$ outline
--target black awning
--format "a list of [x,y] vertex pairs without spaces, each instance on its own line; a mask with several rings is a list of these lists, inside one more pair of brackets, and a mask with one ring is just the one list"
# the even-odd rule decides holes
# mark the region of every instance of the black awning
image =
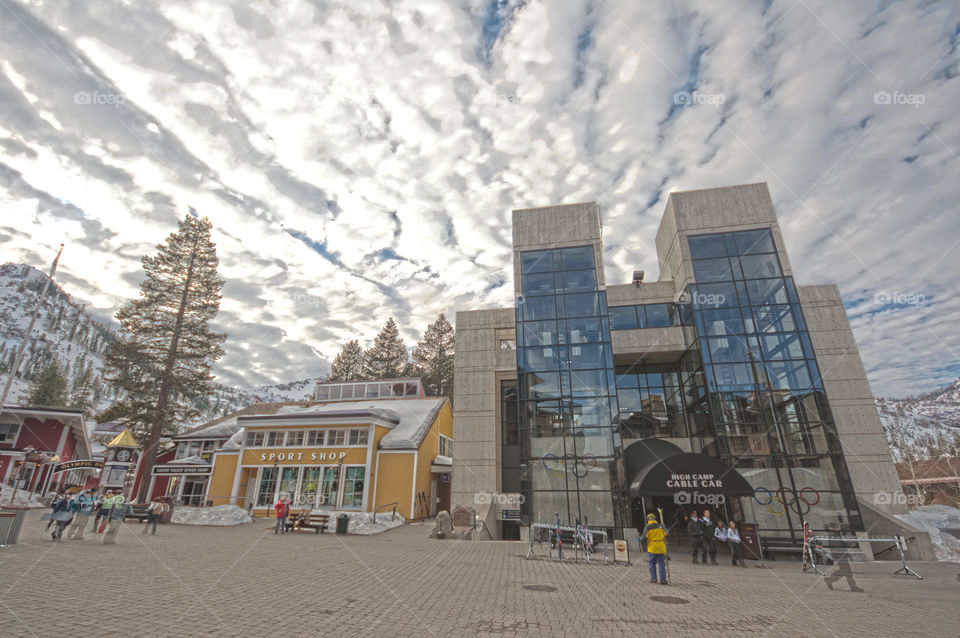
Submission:
[[638,495],[672,495],[682,491],[695,492],[702,494],[723,494],[729,496],[753,495],[754,489],[735,468],[714,457],[691,453],[681,453],[664,458],[659,458],[642,466],[632,475],[628,473],[628,482],[630,493]]

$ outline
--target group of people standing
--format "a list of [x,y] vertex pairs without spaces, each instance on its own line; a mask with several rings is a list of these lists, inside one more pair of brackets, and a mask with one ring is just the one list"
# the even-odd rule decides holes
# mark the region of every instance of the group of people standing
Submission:
[[[109,490],[102,494],[95,493],[93,489],[86,489],[74,495],[62,493],[56,495],[51,504],[52,511],[46,529],[51,532],[51,539],[58,542],[66,529],[68,539],[83,540],[85,531],[104,534],[103,544],[115,544],[118,531],[125,518],[132,514],[132,508],[120,490]],[[158,520],[170,507],[166,497],[156,497],[147,508],[147,524],[143,531],[144,535],[150,529],[155,534]],[[86,530],[91,518],[94,523]]]
[[718,547],[722,544],[728,545],[731,553],[731,565],[736,566],[745,566],[742,555],[740,534],[735,522],[731,520],[727,526],[720,520],[714,520],[709,509],[704,509],[699,517],[696,510],[692,511],[687,522],[687,531],[692,543],[692,556],[694,565],[700,562],[707,565],[707,554],[710,558],[710,564],[714,565],[718,564],[716,559]]

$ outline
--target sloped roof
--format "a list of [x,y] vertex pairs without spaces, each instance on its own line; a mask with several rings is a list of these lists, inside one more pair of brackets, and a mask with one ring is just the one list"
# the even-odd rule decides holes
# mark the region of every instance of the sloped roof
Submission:
[[246,415],[270,415],[285,407],[302,407],[312,405],[309,401],[288,401],[286,402],[265,402],[257,403],[230,414],[218,418],[172,437],[173,441],[197,439],[228,439],[242,427],[238,422],[238,417]]
[[[440,411],[449,400],[443,397],[411,398],[355,400],[315,404],[305,407],[285,407],[278,410],[272,417],[284,419],[309,419],[319,422],[323,420],[366,419],[374,419],[391,430],[380,441],[380,449],[415,449],[420,445]],[[240,418],[241,424],[254,425],[258,419],[257,415]]]
[[126,447],[138,447],[138,444],[128,429],[126,428],[107,444],[107,447],[123,446]]

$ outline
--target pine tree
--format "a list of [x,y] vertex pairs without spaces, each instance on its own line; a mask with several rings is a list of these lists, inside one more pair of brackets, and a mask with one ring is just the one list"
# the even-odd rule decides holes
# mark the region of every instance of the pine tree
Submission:
[[[121,327],[119,339],[112,343],[106,354],[106,363],[112,382],[125,393],[120,403],[107,411],[111,416],[128,418],[133,432],[144,447],[142,462],[144,475],[149,476],[155,461],[159,440],[164,431],[175,432],[180,423],[199,416],[195,401],[211,391],[211,364],[223,355],[222,345],[227,335],[210,332],[209,323],[218,313],[223,281],[217,273],[218,259],[210,235],[212,225],[207,218],[199,219],[192,208],[175,233],[169,235],[155,256],[143,258],[145,278],[141,284],[140,297],[127,303],[116,315]],[[145,499],[149,481],[144,481],[137,497],[141,502]]]
[[56,362],[50,360],[40,371],[32,381],[28,395],[28,405],[32,407],[66,407],[67,395],[67,382],[65,377]]
[[406,370],[407,360],[407,353],[395,322],[391,317],[377,336],[372,346],[364,352],[364,358],[363,375],[365,379],[386,379],[402,377]]
[[94,393],[94,383],[92,367],[89,363],[84,367],[82,367],[82,360],[77,372],[75,375],[67,404],[69,408],[83,410],[85,414],[90,414],[93,406],[92,396]]
[[350,340],[345,344],[332,363],[330,374],[326,378],[327,381],[351,381],[364,379],[364,353],[357,340]]
[[454,329],[442,313],[437,318],[427,329],[422,339],[413,351],[413,363],[417,372],[421,376],[425,393],[430,396],[452,396],[454,379]]

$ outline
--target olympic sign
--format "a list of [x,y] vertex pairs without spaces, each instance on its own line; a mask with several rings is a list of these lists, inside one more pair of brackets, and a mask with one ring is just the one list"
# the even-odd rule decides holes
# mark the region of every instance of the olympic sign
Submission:
[[[811,508],[820,502],[821,496],[817,490],[808,486],[795,491],[782,488],[771,490],[765,487],[755,487],[753,497],[756,503],[767,508],[769,512],[775,516],[784,516],[787,508],[796,506],[797,511],[802,517],[810,512]],[[758,492],[766,495],[765,501],[758,497]],[[793,496],[792,500],[788,498],[789,494]]]

